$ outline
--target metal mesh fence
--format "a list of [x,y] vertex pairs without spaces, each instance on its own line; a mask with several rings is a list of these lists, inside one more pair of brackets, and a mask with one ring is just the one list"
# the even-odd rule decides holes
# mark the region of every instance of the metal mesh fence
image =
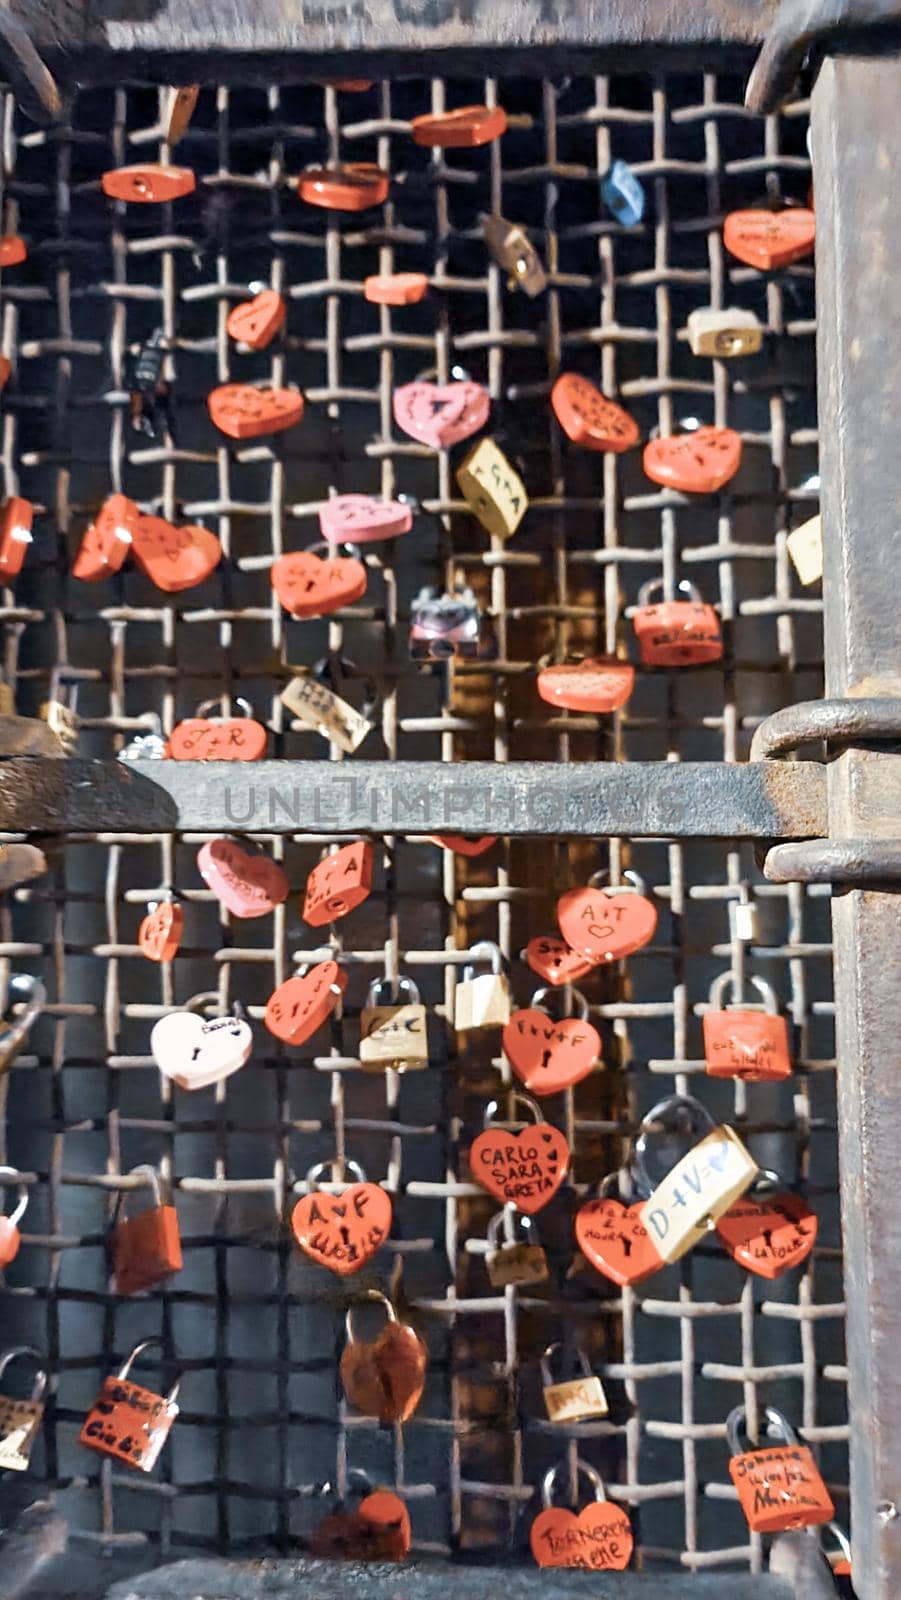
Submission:
[[[145,1534],[159,1548],[281,1549],[308,1532],[353,1468],[399,1487],[412,1508],[415,1551],[479,1560],[528,1559],[526,1527],[547,1466],[581,1453],[634,1518],[639,1564],[761,1563],[727,1480],[723,1417],[735,1403],[779,1405],[815,1445],[843,1517],[846,1467],[827,898],[820,890],[762,884],[749,851],[716,843],[503,841],[472,863],[407,837],[378,842],[375,893],[324,939],[301,923],[296,897],[261,922],[230,922],[196,873],[197,837],[72,838],[47,877],[7,898],[0,955],[49,979],[51,1004],[8,1079],[5,1156],[28,1176],[30,1204],[0,1301],[4,1345],[24,1338],[46,1351],[51,1404],[30,1480],[0,1487],[7,1508],[47,1488],[78,1527],[103,1538]],[[805,103],[763,122],[745,114],[737,77],[617,78],[383,83],[357,95],[316,87],[206,89],[177,158],[197,170],[198,193],[174,207],[115,208],[99,192],[104,168],[158,155],[160,94],[137,84],[82,95],[62,131],[26,132],[6,103],[3,122],[3,224],[29,239],[29,263],[2,282],[2,343],[15,371],[3,404],[3,486],[36,502],[37,536],[21,580],[3,595],[4,671],[25,714],[50,696],[76,705],[83,753],[111,756],[155,711],[166,731],[208,697],[247,698],[279,757],[340,757],[290,717],[277,696],[296,670],[335,652],[379,681],[378,725],[359,758],[744,760],[754,725],[773,708],[820,692],[820,601],[800,589],[786,556],[786,531],[817,509],[812,268],[799,264],[769,281],[723,256],[721,216],[772,191],[803,199],[809,179]],[[511,1081],[495,1034],[456,1040],[448,1021],[456,976],[477,939],[498,943],[522,1005],[537,983],[518,956],[529,936],[553,930],[555,895],[601,868],[645,877],[661,912],[656,941],[623,966],[581,984],[603,1038],[606,1070],[546,1104],[574,1148],[573,1183],[537,1219],[553,1268],[549,1286],[491,1291],[482,1246],[493,1205],[471,1181],[464,1155],[488,1099]],[[800,1183],[821,1217],[818,1245],[805,1269],[770,1284],[744,1274],[711,1243],[633,1292],[571,1267],[573,1202],[620,1164],[639,1117],[669,1091],[694,1091],[745,1134],[761,1163]],[[346,1288],[300,1259],[282,1219],[314,1161],[353,1158],[395,1195],[393,1239],[362,1280],[390,1286],[431,1347],[426,1395],[411,1423],[388,1431],[347,1411],[335,1380]],[[275,983],[323,950],[338,950],[351,972],[342,1015],[301,1051],[281,1049],[257,1020],[253,1061],[219,1089],[187,1095],[162,1083],[147,1044],[153,1019],[202,992],[259,1018]],[[661,577],[668,597],[685,577],[721,608],[725,660],[700,672],[640,672],[632,700],[612,718],[553,714],[535,695],[535,661],[622,643],[641,583]],[[526,478],[532,509],[509,545],[482,532],[457,496],[451,462],[396,433],[391,389],[428,369],[445,378],[458,363],[491,389],[493,434]],[[546,401],[555,374],[575,367],[621,398],[647,434],[693,416],[738,428],[745,446],[741,473],[718,499],[690,503],[647,482],[637,454],[596,456],[567,446]],[[337,620],[292,622],[274,605],[267,570],[278,553],[314,543],[321,497],[359,489],[417,494],[425,508],[410,536],[369,553],[369,594]],[[110,488],[218,532],[226,559],[204,586],[163,596],[134,568],[96,588],[66,576],[79,532]],[[149,1335],[162,1335],[182,1368],[181,1416],[155,1476],[127,1475],[77,1446],[78,1426],[106,1371]],[[796,1072],[786,1085],[720,1085],[704,1078],[699,1015],[713,978],[730,966],[772,982],[791,1020]],[[186,1268],[162,1290],[122,1303],[113,1297],[103,1242],[124,1173],[149,1160],[175,1185]],[[491,616],[499,654],[489,664],[411,665],[405,647],[411,596],[460,576],[473,585]],[[431,1068],[401,1079],[359,1071],[358,1016],[371,980],[408,974],[430,1006]],[[275,439],[228,446],[209,424],[204,397],[216,382],[267,376],[299,382],[308,400],[303,426]],[[545,1421],[537,1358],[561,1331],[579,1330],[612,1401],[609,1419],[567,1427]],[[322,159],[377,160],[394,178],[384,211],[342,219],[301,205],[292,182],[301,166]],[[484,150],[428,153],[409,140],[410,116],[481,98],[507,107],[510,131]],[[768,328],[763,355],[731,364],[694,359],[681,332],[692,308],[750,305]],[[128,423],[127,361],[158,324],[165,334],[174,437],[145,440]],[[538,301],[508,292],[481,239],[479,213],[496,211],[528,226],[552,280]],[[263,355],[235,353],[224,319],[255,281],[278,287],[290,305],[285,341]],[[183,947],[172,968],[151,967],[135,944],[145,904],[174,887],[187,911]],[[625,232],[598,206],[598,178],[617,155],[630,161],[649,195],[645,223]],[[396,310],[365,302],[362,278],[375,270],[424,270],[433,284],[423,304]],[[329,839],[261,836],[298,889]],[[745,942],[730,915],[747,885],[757,910],[755,935]]]

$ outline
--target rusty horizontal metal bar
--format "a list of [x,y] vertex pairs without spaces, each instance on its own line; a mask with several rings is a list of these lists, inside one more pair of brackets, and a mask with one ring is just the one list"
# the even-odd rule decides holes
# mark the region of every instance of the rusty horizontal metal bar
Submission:
[[825,770],[816,763],[762,762],[745,765],[712,763],[601,763],[567,767],[552,763],[496,763],[260,761],[253,764],[162,761],[133,764],[76,759],[60,762],[34,756],[0,761],[0,830],[9,833],[306,832],[327,834],[460,832],[477,834],[791,839],[818,837],[827,831]]

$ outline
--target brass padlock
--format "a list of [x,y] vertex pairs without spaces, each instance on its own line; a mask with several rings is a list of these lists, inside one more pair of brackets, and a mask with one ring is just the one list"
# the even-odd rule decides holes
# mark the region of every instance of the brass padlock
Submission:
[[824,568],[823,535],[821,515],[817,514],[792,530],[788,535],[786,541],[787,550],[802,585],[807,586],[822,579]]
[[487,531],[505,540],[515,533],[528,507],[528,496],[523,482],[506,457],[492,439],[484,436],[468,453],[456,471],[456,480],[469,508]]
[[[523,1285],[545,1282],[549,1275],[547,1259],[543,1247],[529,1238],[533,1227],[529,1218],[519,1215],[514,1206],[506,1206],[492,1218],[487,1231],[488,1250],[485,1255],[486,1272],[493,1288],[505,1288],[511,1285]],[[517,1240],[515,1233],[518,1224],[526,1235],[525,1240]],[[506,1236],[503,1243],[498,1243],[498,1236],[502,1225]]]
[[0,1381],[11,1361],[23,1357],[32,1358],[38,1365],[30,1398],[18,1401],[0,1393],[0,1470],[24,1471],[28,1468],[31,1452],[35,1443],[44,1411],[43,1398],[47,1381],[46,1373],[40,1366],[41,1354],[31,1346],[17,1346],[0,1354]]
[[45,986],[39,979],[27,974],[13,974],[8,983],[7,1009],[11,1011],[13,1007],[20,1006],[24,1008],[12,1019],[0,1017],[0,1079],[5,1074],[26,1039],[31,1028],[45,1006],[47,997]]
[[541,1372],[545,1405],[551,1422],[576,1422],[590,1418],[607,1416],[609,1408],[601,1381],[592,1371],[587,1357],[581,1344],[575,1349],[581,1376],[563,1381],[554,1381],[551,1362],[554,1352],[562,1349],[562,1343],[556,1340],[546,1348],[541,1359]]
[[758,1166],[736,1133],[726,1125],[716,1126],[701,1103],[689,1096],[670,1096],[656,1104],[642,1121],[642,1131],[635,1145],[634,1168],[638,1181],[648,1190],[651,1186],[644,1160],[652,1125],[675,1113],[675,1131],[705,1132],[655,1188],[641,1209],[639,1216],[661,1258],[671,1264],[696,1245],[734,1203],[746,1192],[758,1175]]
[[374,702],[359,710],[313,676],[300,676],[293,678],[279,696],[297,720],[337,745],[346,753],[354,753],[374,726],[367,713],[374,708]]
[[488,959],[491,963],[491,973],[475,975],[473,964],[464,967],[463,976],[456,986],[454,1002],[454,1025],[459,1032],[486,1026],[503,1026],[509,1021],[511,1012],[511,996],[508,981],[503,973],[501,953],[496,945],[483,940],[472,947],[471,954],[475,960]]
[[547,277],[538,252],[523,228],[497,214],[483,214],[480,219],[485,240],[492,257],[509,273],[507,286],[510,290],[519,289],[532,299],[547,288]]
[[688,339],[693,354],[727,359],[752,355],[760,350],[763,338],[763,329],[754,311],[734,307],[720,310],[707,307],[692,311],[687,320]]
[[74,710],[59,700],[53,699],[42,703],[39,709],[39,719],[45,722],[58,739],[64,753],[67,757],[73,754],[77,745],[79,729],[79,722]]
[[[399,1072],[421,1069],[428,1065],[427,1012],[415,984],[408,978],[400,977],[394,980],[375,980],[370,987],[361,1015],[360,1060],[365,1070],[393,1069]],[[386,988],[393,990],[397,998],[392,1004],[379,1004],[380,993]]]

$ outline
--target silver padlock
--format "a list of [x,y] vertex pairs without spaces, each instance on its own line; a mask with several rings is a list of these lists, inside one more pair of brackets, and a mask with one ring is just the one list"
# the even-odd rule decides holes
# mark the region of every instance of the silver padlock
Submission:
[[587,1357],[581,1345],[576,1347],[576,1356],[580,1372],[578,1377],[560,1381],[554,1379],[552,1368],[552,1357],[563,1348],[561,1341],[555,1341],[546,1348],[541,1358],[541,1372],[545,1405],[551,1422],[574,1422],[607,1415],[609,1408],[601,1381],[592,1371]]
[[[510,1285],[536,1284],[546,1281],[549,1275],[547,1259],[542,1246],[531,1239],[532,1224],[529,1218],[519,1214],[514,1206],[508,1204],[492,1218],[487,1230],[488,1249],[485,1256],[486,1272],[493,1288],[505,1288]],[[526,1236],[522,1241],[515,1238],[518,1226]],[[499,1243],[499,1232],[503,1225],[505,1236],[504,1243]]]
[[28,1468],[32,1449],[36,1440],[44,1410],[44,1396],[48,1378],[40,1363],[42,1358],[39,1351],[29,1346],[17,1346],[0,1353],[0,1381],[12,1361],[25,1357],[31,1358],[37,1365],[31,1397],[23,1400],[14,1400],[0,1393],[0,1470],[24,1471]]
[[[405,976],[394,980],[378,979],[371,984],[361,1016],[360,1061],[367,1070],[393,1069],[399,1072],[421,1069],[428,1065],[427,1013],[415,984]],[[385,988],[393,992],[393,1004],[380,1004],[380,997]]]
[[508,981],[503,972],[503,959],[497,946],[487,941],[482,941],[472,947],[471,954],[475,961],[490,960],[491,972],[475,975],[474,963],[464,966],[463,977],[456,985],[454,1007],[454,1024],[459,1032],[487,1026],[503,1026],[509,1021],[511,1013],[511,995]]

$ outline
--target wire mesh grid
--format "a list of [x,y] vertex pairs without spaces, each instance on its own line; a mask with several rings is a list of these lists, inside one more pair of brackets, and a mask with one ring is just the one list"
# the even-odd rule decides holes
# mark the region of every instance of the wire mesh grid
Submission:
[[[22,1251],[4,1277],[3,1342],[25,1338],[46,1353],[51,1399],[30,1483],[3,1486],[7,1506],[46,1487],[78,1528],[103,1539],[145,1534],[155,1548],[283,1549],[306,1534],[356,1468],[399,1487],[412,1509],[415,1551],[478,1560],[528,1559],[526,1527],[547,1467],[582,1455],[633,1515],[638,1564],[762,1564],[727,1479],[724,1416],[735,1403],[779,1405],[815,1446],[844,1518],[845,1426],[827,898],[821,890],[763,884],[748,850],[719,843],[502,841],[474,862],[405,836],[380,841],[374,894],[324,939],[301,923],[296,898],[258,923],[229,921],[196,872],[197,837],[73,837],[47,877],[7,898],[0,955],[50,979],[50,1005],[8,1078],[4,1153],[30,1184]],[[800,590],[786,556],[786,532],[816,508],[812,269],[802,264],[769,280],[723,256],[723,212],[776,192],[803,199],[809,179],[804,102],[765,122],[744,113],[738,77],[635,74],[607,79],[385,82],[357,95],[314,86],[206,88],[177,159],[196,168],[199,192],[176,207],[114,207],[99,192],[104,168],[163,153],[160,92],[139,84],[82,94],[67,127],[49,134],[21,128],[7,99],[3,124],[4,226],[28,237],[29,267],[3,279],[3,345],[15,372],[4,398],[4,488],[35,500],[38,534],[21,581],[4,595],[4,668],[22,713],[55,696],[77,707],[83,753],[111,756],[155,712],[166,730],[208,697],[247,698],[279,757],[341,756],[290,718],[278,694],[297,669],[337,654],[378,680],[378,721],[359,758],[745,759],[753,726],[773,708],[820,692],[820,599]],[[545,1104],[575,1150],[571,1185],[538,1217],[552,1279],[541,1289],[491,1291],[483,1262],[490,1203],[471,1179],[465,1155],[489,1097],[511,1084],[496,1033],[457,1039],[449,1025],[455,981],[475,941],[497,942],[523,1005],[536,983],[518,955],[529,936],[553,929],[555,894],[604,868],[616,879],[628,865],[646,877],[661,913],[654,944],[582,986],[603,1039],[606,1070]],[[711,1244],[633,1292],[572,1264],[572,1206],[624,1160],[638,1118],[668,1091],[696,1090],[715,1114],[734,1119],[762,1164],[801,1184],[820,1215],[819,1242],[805,1269],[769,1284],[746,1275]],[[426,1396],[410,1424],[387,1431],[347,1410],[334,1379],[347,1288],[298,1257],[283,1219],[314,1161],[354,1159],[394,1194],[393,1239],[359,1281],[390,1286],[431,1347]],[[725,660],[700,672],[640,672],[631,702],[611,718],[553,714],[535,696],[535,661],[625,645],[639,585],[659,576],[669,598],[686,577],[721,609]],[[455,491],[452,458],[411,443],[392,424],[391,389],[428,369],[445,379],[458,363],[490,388],[493,434],[524,474],[532,508],[509,545],[482,532]],[[556,372],[575,367],[621,398],[647,434],[695,416],[740,430],[744,465],[726,493],[697,502],[649,484],[637,458],[574,451],[556,428],[546,398]],[[366,600],[327,622],[288,621],[273,602],[268,569],[278,553],[314,543],[321,497],[355,489],[417,494],[424,508],[412,535],[369,554]],[[219,533],[225,559],[202,588],[165,597],[134,568],[95,588],[66,577],[79,532],[110,488]],[[77,1431],[102,1377],[138,1338],[160,1334],[182,1370],[182,1414],[154,1478],[125,1474],[78,1447]],[[796,1072],[787,1085],[726,1085],[704,1079],[699,1020],[712,979],[730,965],[774,984],[791,1021]],[[117,1194],[144,1160],[175,1185],[186,1268],[157,1293],[116,1301],[103,1244]],[[201,993],[224,1007],[240,999],[256,1022],[253,1062],[218,1089],[187,1095],[162,1082],[147,1045],[152,1020]],[[401,972],[414,978],[431,1010],[429,1071],[375,1078],[358,1070],[358,1016],[371,980]],[[491,615],[498,656],[489,663],[412,666],[405,647],[411,596],[463,577]],[[338,951],[351,976],[341,1016],[301,1051],[282,1049],[258,1022],[272,987],[324,949]],[[308,402],[303,426],[273,440],[230,446],[210,426],[204,399],[215,382],[268,376],[301,384]],[[581,1337],[612,1401],[609,1418],[565,1427],[544,1420],[537,1360],[561,1334]],[[394,180],[384,212],[346,219],[301,206],[292,186],[299,168],[321,159],[377,159]],[[511,126],[503,141],[476,152],[423,152],[408,137],[411,115],[480,98],[506,106]],[[691,308],[750,305],[768,328],[763,356],[731,363],[695,360],[681,334]],[[157,325],[165,334],[174,434],[146,440],[128,422],[128,362]],[[528,227],[551,275],[546,296],[511,295],[483,245],[479,215],[493,210]],[[255,281],[278,287],[290,305],[285,339],[264,355],[235,352],[225,316]],[[168,887],[186,906],[184,945],[173,967],[150,967],[135,943],[140,915]],[[629,159],[649,195],[645,223],[624,231],[598,205],[598,179],[616,155]],[[363,300],[367,272],[422,269],[433,285],[423,304],[394,311]],[[259,836],[299,889],[329,838]],[[729,914],[749,884],[758,924],[748,943]]]

